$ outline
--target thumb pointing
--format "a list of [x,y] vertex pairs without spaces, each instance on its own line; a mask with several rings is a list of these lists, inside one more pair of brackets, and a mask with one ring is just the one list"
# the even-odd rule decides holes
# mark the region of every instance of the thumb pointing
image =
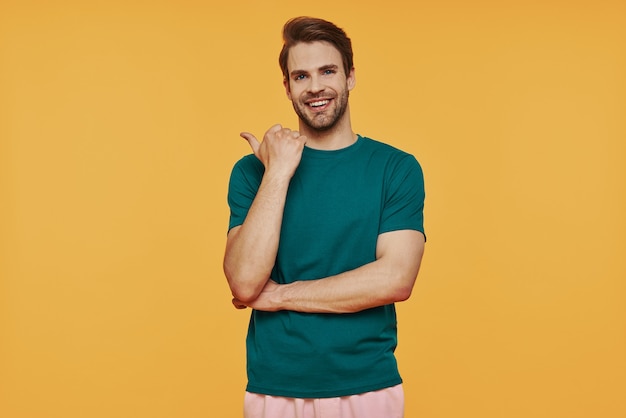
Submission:
[[241,132],[240,135],[243,138],[247,140],[254,154],[257,155],[258,150],[260,146],[260,143],[254,135],[248,132]]

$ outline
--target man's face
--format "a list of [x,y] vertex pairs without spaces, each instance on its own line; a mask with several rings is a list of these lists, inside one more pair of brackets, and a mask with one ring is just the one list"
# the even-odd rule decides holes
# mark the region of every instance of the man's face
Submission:
[[326,42],[315,42],[311,43],[300,43],[290,48],[287,64],[289,72],[288,79],[284,81],[288,97],[292,102],[295,112],[303,123],[313,130],[318,131],[325,131],[334,127],[343,116],[347,108],[349,92],[355,86],[354,69],[346,76],[341,55],[335,47]]

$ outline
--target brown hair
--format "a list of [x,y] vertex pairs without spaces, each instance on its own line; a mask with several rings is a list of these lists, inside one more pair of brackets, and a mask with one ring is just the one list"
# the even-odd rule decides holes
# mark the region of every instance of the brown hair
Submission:
[[288,80],[288,70],[287,65],[289,49],[299,43],[310,43],[318,41],[323,41],[331,44],[341,53],[344,69],[347,77],[353,67],[353,53],[351,43],[344,30],[332,23],[322,19],[302,16],[290,19],[284,26],[283,31],[283,36],[284,44],[279,56],[279,64],[283,73],[284,78]]

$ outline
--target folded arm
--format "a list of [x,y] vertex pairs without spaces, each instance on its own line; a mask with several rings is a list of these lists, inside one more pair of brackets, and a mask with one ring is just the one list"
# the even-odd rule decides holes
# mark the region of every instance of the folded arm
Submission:
[[248,142],[257,158],[264,164],[265,170],[261,183],[243,224],[229,230],[223,266],[233,297],[245,303],[256,299],[268,281],[276,258],[283,214],[289,182],[299,164],[306,139],[297,132],[275,124],[266,133],[261,144],[250,132],[241,134]]
[[378,238],[376,250],[376,260],[358,268],[333,276],[316,280],[298,281],[288,284],[280,285],[272,281],[267,281],[255,300],[243,300],[235,296],[232,303],[238,308],[250,307],[259,310],[268,311],[289,310],[301,312],[336,313],[350,313],[405,300],[410,297],[420,266],[425,244],[425,238],[421,232],[412,230],[400,230],[381,234]]

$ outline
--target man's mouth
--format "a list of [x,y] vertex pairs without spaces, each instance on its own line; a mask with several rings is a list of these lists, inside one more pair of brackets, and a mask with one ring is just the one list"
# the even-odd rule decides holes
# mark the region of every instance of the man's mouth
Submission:
[[310,107],[314,109],[317,109],[322,108],[327,105],[330,101],[329,99],[325,99],[323,100],[319,100],[308,103],[306,104]]

